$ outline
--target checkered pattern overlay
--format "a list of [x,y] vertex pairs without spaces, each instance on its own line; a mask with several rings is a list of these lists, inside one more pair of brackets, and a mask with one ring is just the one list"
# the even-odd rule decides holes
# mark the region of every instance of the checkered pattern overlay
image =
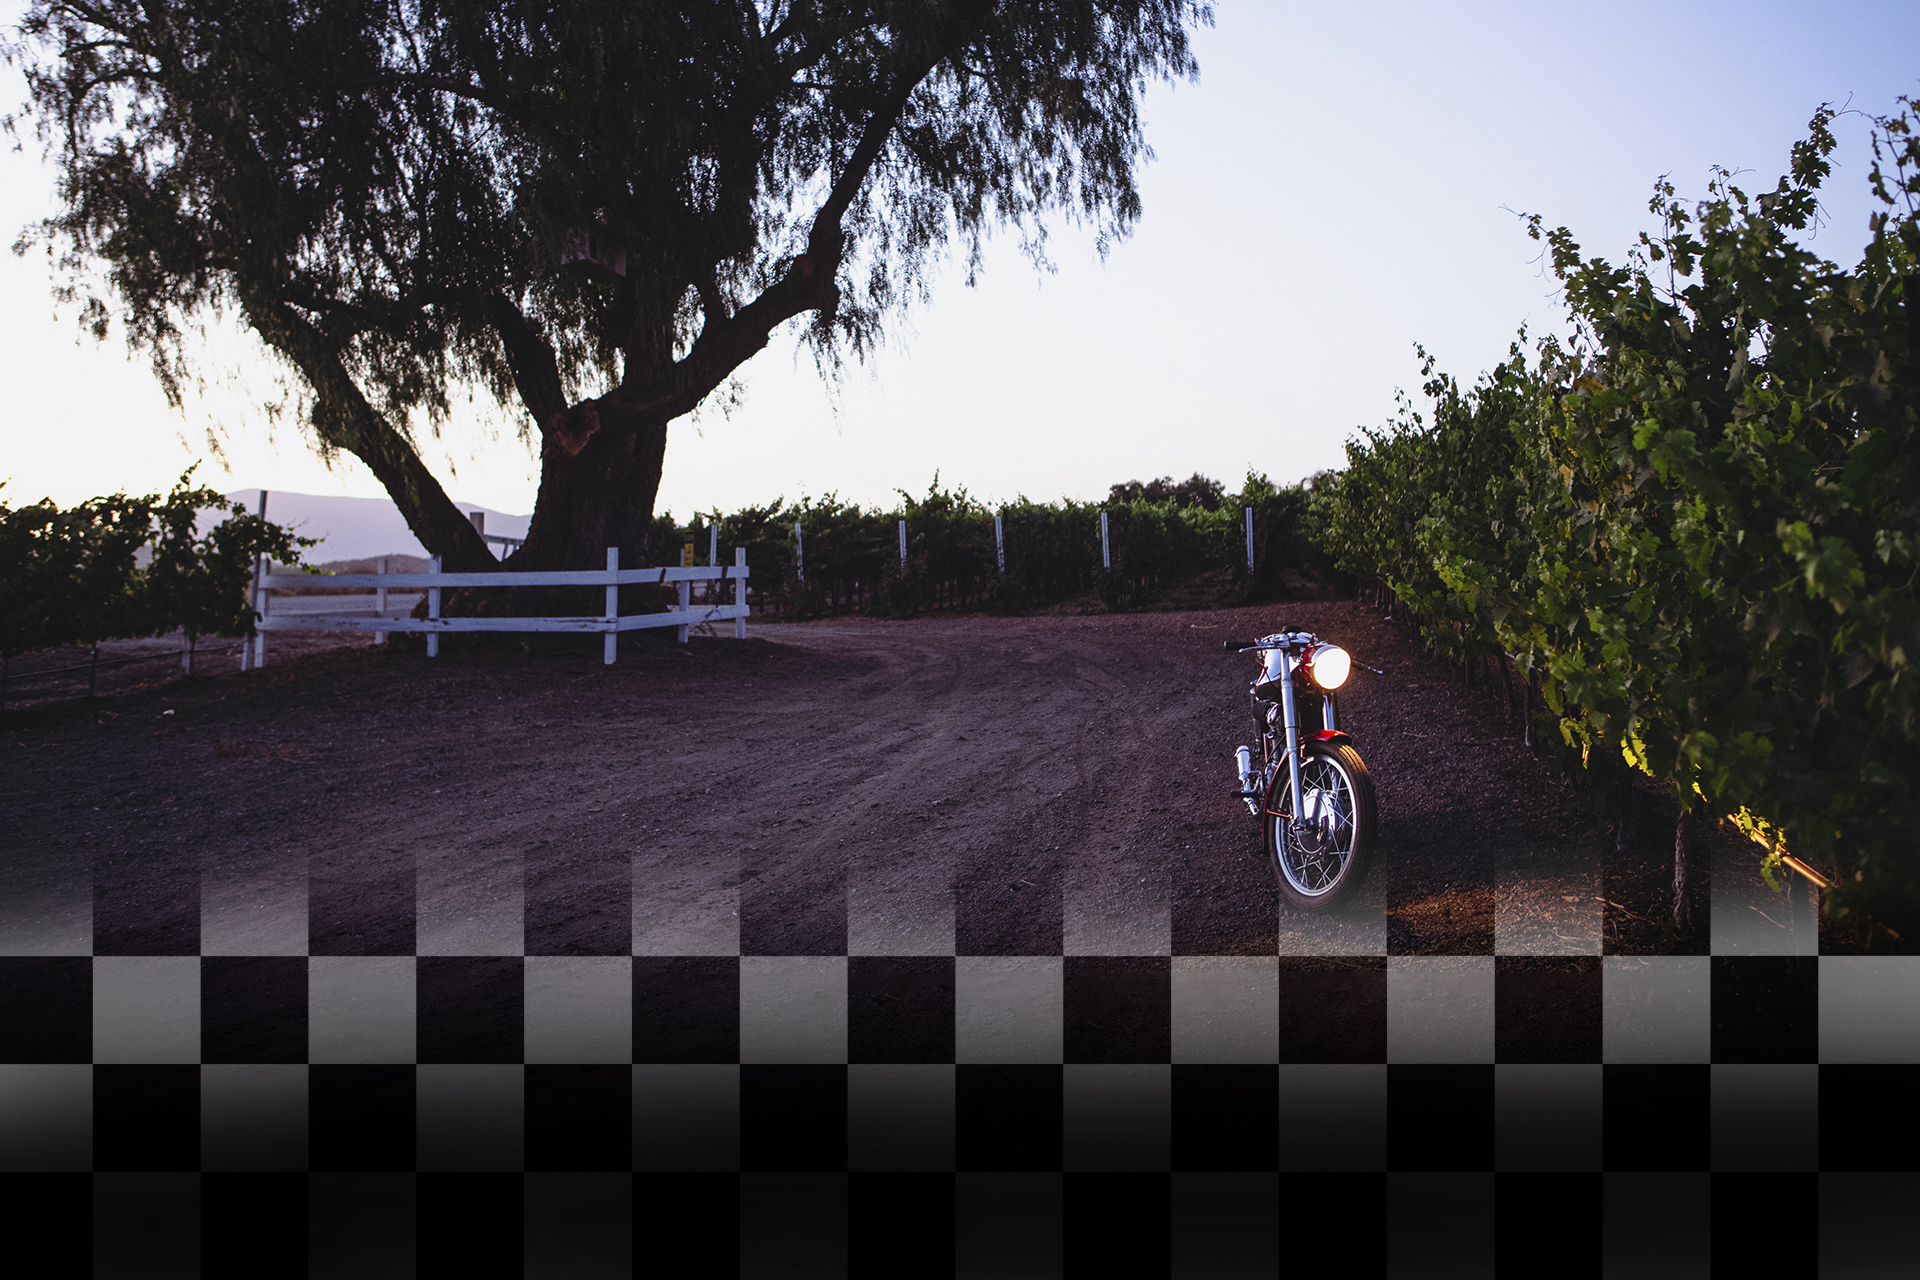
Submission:
[[[625,1276],[691,1248],[672,1275],[1052,1275],[1094,1264],[1125,1274],[1269,1276],[1333,1247],[1349,1275],[1864,1276],[1911,1274],[1920,1250],[1913,1063],[1920,1060],[1920,960],[1750,953],[1626,958],[1563,939],[1560,955],[1174,955],[1169,917],[1112,921],[1074,890],[1006,909],[1051,912],[1063,944],[1053,955],[964,955],[951,902],[864,906],[887,891],[883,869],[842,889],[854,954],[752,954],[789,908],[727,864],[668,875],[642,857],[609,860],[597,895],[527,855],[380,852],[301,869],[98,861],[71,850],[7,853],[0,886],[0,1157],[16,1239],[91,1240],[91,1250],[58,1247],[38,1276]],[[1106,937],[1136,953],[1090,953]]]

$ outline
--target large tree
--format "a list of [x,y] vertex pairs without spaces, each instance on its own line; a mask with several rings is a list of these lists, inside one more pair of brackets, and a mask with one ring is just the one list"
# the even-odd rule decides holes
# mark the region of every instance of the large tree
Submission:
[[1194,75],[1187,28],[1211,19],[1197,0],[904,0],[826,4],[795,0],[700,0],[676,5],[590,0],[469,4],[421,0],[35,0],[23,25],[32,117],[62,168],[62,210],[40,233],[64,248],[86,319],[103,338],[116,315],[176,403],[193,364],[193,319],[229,307],[296,373],[317,447],[358,456],[384,484],[423,543],[454,569],[484,569],[495,561],[417,453],[418,432],[439,431],[464,388],[483,387],[539,437],[541,488],[519,568],[596,566],[606,546],[644,547],[669,430],[791,321],[828,371],[869,351],[890,315],[925,295],[931,267],[953,245],[976,267],[984,234],[1008,224],[1038,259],[1050,213],[1090,222],[1103,248],[1138,219],[1139,101],[1149,80]]

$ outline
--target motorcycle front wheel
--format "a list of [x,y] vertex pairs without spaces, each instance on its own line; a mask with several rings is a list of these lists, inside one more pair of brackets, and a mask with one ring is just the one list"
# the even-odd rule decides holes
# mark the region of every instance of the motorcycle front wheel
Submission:
[[1347,898],[1364,878],[1371,861],[1378,824],[1374,791],[1369,773],[1357,752],[1347,744],[1316,741],[1307,744],[1300,770],[1303,801],[1294,802],[1290,772],[1283,764],[1275,773],[1266,801],[1263,823],[1266,848],[1283,895],[1296,909],[1308,912],[1326,912]]

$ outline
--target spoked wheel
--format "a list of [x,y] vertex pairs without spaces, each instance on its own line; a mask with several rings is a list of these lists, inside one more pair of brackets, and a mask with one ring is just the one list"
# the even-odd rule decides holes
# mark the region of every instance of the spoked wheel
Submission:
[[1294,804],[1289,770],[1283,764],[1276,772],[1266,800],[1264,821],[1265,843],[1283,894],[1296,909],[1313,913],[1329,910],[1348,897],[1363,879],[1371,859],[1377,827],[1375,798],[1370,776],[1358,753],[1345,743],[1309,742],[1300,770],[1304,803]]

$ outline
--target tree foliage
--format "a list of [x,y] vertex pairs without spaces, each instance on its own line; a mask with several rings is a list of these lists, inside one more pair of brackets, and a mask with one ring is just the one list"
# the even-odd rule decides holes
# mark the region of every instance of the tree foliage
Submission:
[[1041,261],[1050,215],[1088,222],[1103,249],[1141,214],[1134,168],[1147,153],[1137,105],[1149,79],[1195,74],[1186,28],[1211,16],[1193,0],[1057,0],[1043,5],[937,0],[821,5],[806,0],[638,5],[589,0],[475,6],[437,1],[33,0],[24,23],[31,114],[62,167],[63,211],[41,229],[75,267],[102,266],[105,287],[73,286],[97,334],[116,316],[175,398],[192,372],[194,320],[229,307],[297,374],[317,446],[357,455],[387,487],[423,543],[455,569],[486,568],[489,553],[419,459],[416,442],[449,421],[461,387],[483,387],[539,438],[543,481],[520,567],[584,564],[608,545],[641,546],[657,488],[667,425],[713,393],[784,324],[797,319],[825,368],[870,352],[891,315],[926,294],[932,265],[953,246],[976,268],[986,234],[1007,225]]
[[1115,503],[1139,501],[1158,503],[1171,499],[1181,506],[1199,506],[1209,510],[1217,510],[1223,500],[1224,488],[1221,483],[1195,472],[1187,481],[1175,482],[1169,475],[1147,482],[1131,481],[1111,486],[1109,500]]

